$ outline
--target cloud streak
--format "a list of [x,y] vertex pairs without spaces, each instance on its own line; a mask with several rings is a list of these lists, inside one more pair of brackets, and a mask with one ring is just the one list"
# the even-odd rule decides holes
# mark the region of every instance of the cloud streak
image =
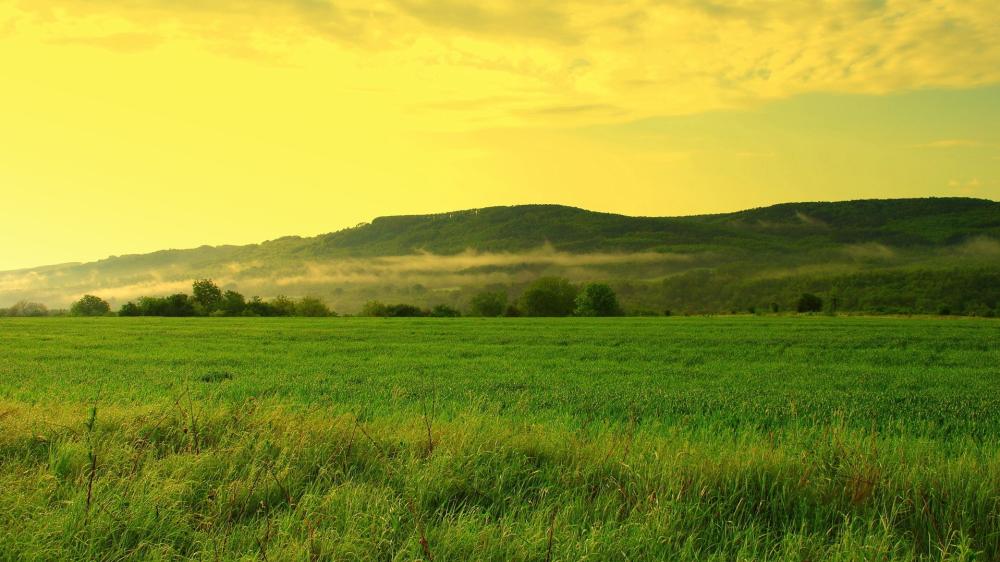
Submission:
[[975,148],[989,146],[989,145],[981,141],[969,139],[943,139],[911,146],[914,148],[927,149],[941,149],[964,148]]
[[115,34],[81,37],[68,37],[51,40],[51,44],[62,45],[86,45],[101,48],[120,53],[137,53],[147,51],[155,48],[163,42],[163,37],[157,35],[142,33],[119,33]]
[[[963,88],[1000,82],[1000,9],[994,1],[900,0],[892,2],[873,0],[794,2],[767,0],[724,2],[705,0],[627,0],[612,3],[589,0],[499,0],[482,4],[449,0],[261,0],[212,2],[140,0],[124,3],[107,0],[57,0],[22,3],[20,13],[31,19],[28,27],[46,36],[50,43],[92,45],[127,53],[155,47],[162,41],[195,39],[211,51],[268,63],[288,59],[288,65],[309,64],[300,53],[326,42],[343,63],[365,68],[351,79],[360,86],[384,83],[402,69],[418,69],[425,77],[463,77],[465,89],[457,92],[449,78],[447,87],[435,88],[436,79],[410,86],[425,108],[461,107],[475,123],[581,123],[694,113],[716,109],[747,107],[758,102],[811,92],[882,93],[930,87]],[[467,102],[492,97],[519,100],[499,111]],[[121,31],[113,34],[80,35],[80,28],[106,29],[109,25]]]

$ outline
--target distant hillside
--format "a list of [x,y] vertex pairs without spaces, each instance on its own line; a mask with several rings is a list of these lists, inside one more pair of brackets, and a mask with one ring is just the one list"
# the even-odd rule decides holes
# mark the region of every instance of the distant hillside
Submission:
[[553,205],[496,207],[434,215],[382,217],[369,224],[311,239],[305,248],[314,255],[399,255],[421,250],[446,254],[472,249],[483,251],[516,251],[530,249],[549,242],[555,249],[573,252],[602,251],[672,251],[701,248],[707,245],[783,248],[807,238],[815,244],[873,242],[908,246],[949,244],[982,234],[1000,235],[1000,203],[984,200],[960,198],[871,200],[830,203],[791,203],[727,214],[680,217],[631,217]]
[[[288,237],[248,246],[219,246],[114,257],[86,264],[68,264],[0,273],[0,305],[27,298],[60,307],[88,291],[119,303],[143,294],[162,294],[185,290],[193,277],[209,277],[248,294],[318,294],[343,309],[355,309],[364,298],[407,299],[419,302],[458,302],[478,286],[506,287],[511,294],[540,274],[560,274],[579,281],[597,279],[617,282],[627,293],[636,286],[635,306],[684,306],[685,298],[669,288],[694,276],[703,280],[687,289],[693,312],[735,307],[734,303],[697,292],[709,286],[726,293],[737,287],[781,284],[810,287],[804,280],[816,279],[819,286],[831,287],[835,278],[877,272],[913,277],[917,271],[993,271],[1000,263],[1000,202],[965,198],[911,199],[792,203],[723,214],[682,217],[632,217],[554,205],[495,207],[430,215],[382,217],[356,227],[310,238]],[[979,308],[996,306],[976,301]]]

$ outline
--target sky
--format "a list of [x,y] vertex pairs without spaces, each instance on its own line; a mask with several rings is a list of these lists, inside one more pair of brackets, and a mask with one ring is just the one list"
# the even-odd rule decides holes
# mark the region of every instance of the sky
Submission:
[[789,201],[938,196],[1000,197],[1000,4],[994,0],[618,0],[126,0],[0,0],[0,270],[207,244],[253,243],[282,236],[322,234],[382,216],[529,203],[556,203],[634,215],[678,215],[722,212]]

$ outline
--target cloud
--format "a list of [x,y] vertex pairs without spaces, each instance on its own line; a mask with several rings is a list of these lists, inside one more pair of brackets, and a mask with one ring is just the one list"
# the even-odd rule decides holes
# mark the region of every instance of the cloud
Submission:
[[804,224],[812,226],[824,228],[828,228],[828,225],[823,221],[817,218],[808,215],[799,211],[795,211],[795,216]]
[[573,105],[552,105],[533,108],[524,112],[530,114],[555,116],[562,115],[596,114],[611,115],[622,113],[623,109],[610,104],[577,104]]
[[743,158],[773,158],[777,156],[777,152],[773,151],[766,151],[744,150],[734,152],[735,156]]
[[1000,240],[986,236],[979,236],[966,241],[956,249],[960,254],[968,256],[1000,256]]
[[66,37],[54,39],[50,43],[55,44],[71,45],[72,44],[85,45],[102,48],[121,53],[136,53],[154,49],[163,42],[164,38],[158,35],[143,33],[118,33],[107,35],[80,37]]
[[[39,32],[52,42],[88,44],[132,53],[166,42],[193,39],[212,52],[268,64],[281,63],[349,77],[358,88],[403,84],[411,103],[444,110],[461,107],[470,123],[495,125],[589,123],[606,121],[610,113],[595,108],[621,108],[610,117],[620,120],[750,107],[761,102],[814,92],[879,94],[925,88],[966,88],[1000,82],[1000,8],[994,0],[862,0],[791,2],[780,0],[619,0],[499,0],[478,3],[455,0],[130,0],[53,0],[19,4],[21,13],[30,16],[13,33]],[[464,102],[491,97],[517,99],[501,108],[463,106]],[[105,30],[111,27],[117,33],[84,35],[80,29]]]
[[511,0],[495,2],[470,2],[458,0],[394,0],[394,4],[408,14],[433,27],[443,28],[467,34],[529,38],[563,44],[578,44],[582,39],[582,34],[570,25],[571,15],[568,9],[568,3],[549,0]]
[[895,258],[897,254],[895,250],[885,245],[877,243],[862,243],[860,244],[854,244],[843,246],[842,251],[848,256],[856,259],[867,260],[885,260]]
[[911,148],[936,149],[965,148],[970,148],[987,146],[986,143],[977,140],[965,139],[945,139],[914,145]]
[[983,186],[983,182],[978,178],[970,178],[972,179],[965,180],[953,179],[948,182],[948,187],[951,189],[967,195],[972,195],[978,193]]

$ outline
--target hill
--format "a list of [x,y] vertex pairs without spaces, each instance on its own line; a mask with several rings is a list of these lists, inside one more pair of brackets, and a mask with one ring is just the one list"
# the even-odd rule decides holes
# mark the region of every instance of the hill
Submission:
[[792,203],[726,214],[685,217],[630,217],[555,205],[496,207],[434,215],[385,217],[376,219],[369,224],[319,237],[310,247],[318,255],[381,255],[404,254],[419,250],[448,254],[472,248],[482,251],[515,251],[531,249],[547,243],[559,250],[575,252],[596,251],[674,251],[690,246],[697,248],[709,244],[742,246],[750,242],[781,247],[794,240],[812,239],[816,242],[874,242],[907,245],[933,245],[958,241],[974,235],[1000,233],[1000,203],[984,200],[958,198],[936,199],[871,200],[830,203]]
[[[485,286],[504,288],[515,295],[523,285],[539,275],[558,274],[577,280],[612,280],[634,308],[704,312],[787,305],[802,289],[837,294],[849,309],[887,311],[928,311],[946,307],[965,312],[983,312],[997,308],[992,290],[975,288],[994,280],[1000,261],[1000,202],[968,198],[911,199],[789,203],[731,213],[681,217],[633,217],[555,205],[495,207],[429,215],[381,217],[349,229],[309,238],[292,236],[245,246],[214,246],[113,257],[95,262],[58,265],[0,273],[0,304],[25,299],[61,306],[89,291],[119,303],[144,294],[163,294],[186,290],[192,278],[207,277],[248,294],[320,295],[342,310],[351,311],[370,298],[461,304],[470,292]],[[962,298],[945,303],[942,291],[963,290]],[[906,298],[870,297],[891,287]],[[944,287],[961,279],[968,288]]]

